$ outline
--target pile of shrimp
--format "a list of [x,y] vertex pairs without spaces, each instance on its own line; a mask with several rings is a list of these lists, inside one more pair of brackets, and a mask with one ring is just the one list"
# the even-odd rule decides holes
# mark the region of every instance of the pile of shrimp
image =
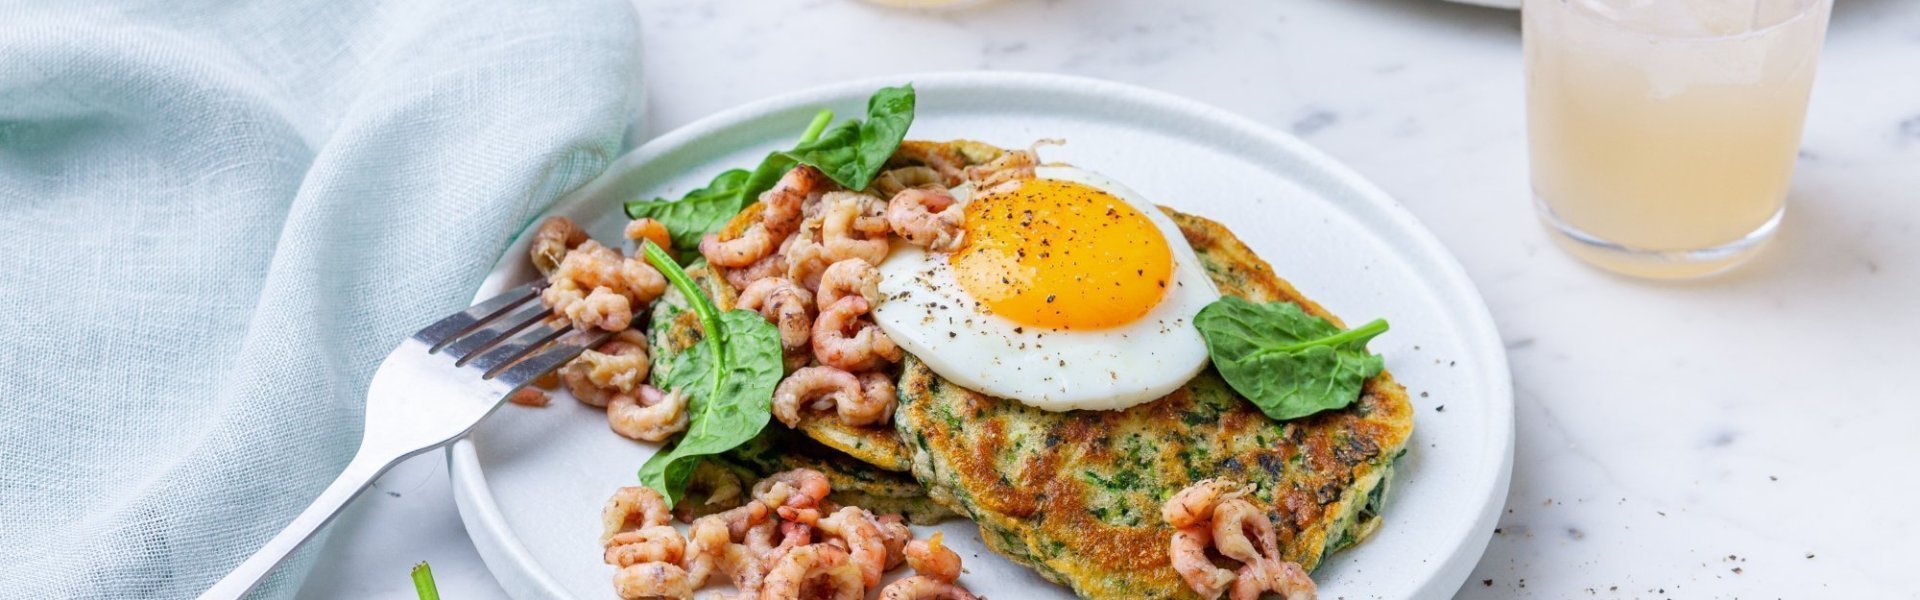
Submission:
[[[540,299],[560,319],[566,319],[578,328],[616,332],[613,337],[596,348],[587,350],[558,370],[556,378],[543,378],[509,398],[519,404],[545,406],[548,397],[537,388],[552,389],[562,382],[582,404],[605,409],[611,430],[630,439],[660,442],[688,427],[687,398],[681,393],[664,391],[646,384],[650,366],[646,337],[631,326],[637,312],[665,292],[665,276],[637,255],[625,256],[619,249],[606,247],[593,240],[570,219],[555,216],[541,223],[529,248],[530,259],[549,282]],[[651,240],[664,246],[670,243],[666,227],[657,221],[644,219],[632,221],[626,229],[628,239]]]
[[[698,251],[739,292],[735,306],[760,313],[778,329],[787,373],[776,389],[771,411],[787,427],[798,427],[806,411],[825,411],[849,426],[879,426],[891,420],[896,395],[890,368],[902,358],[902,350],[866,316],[882,301],[877,266],[889,254],[890,235],[939,252],[957,249],[963,238],[963,208],[948,190],[965,182],[986,190],[1032,178],[1037,161],[1031,150],[1010,152],[989,163],[971,167],[950,145],[905,141],[893,161],[913,165],[883,171],[865,192],[843,190],[813,167],[796,166],[759,197],[760,212],[750,228],[726,240],[715,234],[704,237]],[[555,315],[579,328],[617,332],[615,337],[559,369],[557,379],[545,378],[509,398],[520,405],[544,406],[550,401],[543,391],[564,384],[580,402],[606,410],[610,428],[626,438],[660,443],[688,426],[686,396],[646,385],[649,361],[645,337],[631,327],[634,316],[665,291],[666,278],[639,256],[594,242],[574,221],[557,215],[541,223],[529,248],[530,260],[549,282],[540,299]],[[650,218],[629,222],[624,236],[635,244],[646,239],[668,249],[672,243],[666,225]]]
[[[826,498],[831,491],[827,478],[817,471],[801,469],[774,474],[752,486],[752,499],[740,507],[694,519],[684,536],[670,524],[671,508],[662,496],[648,487],[624,487],[611,496],[603,512],[604,560],[617,569],[612,581],[621,598],[690,598],[695,590],[722,581],[734,587],[736,600],[864,599],[876,588],[882,600],[973,600],[977,598],[956,583],[961,571],[960,556],[944,546],[939,533],[926,540],[915,540],[899,515],[876,515],[856,506],[837,506]],[[879,587],[883,575],[904,562],[917,574]]]
[[[1256,600],[1266,592],[1276,593],[1288,600],[1314,600],[1317,588],[1299,564],[1281,559],[1275,524],[1264,511],[1245,498],[1253,489],[1224,480],[1207,479],[1195,483],[1172,496],[1163,506],[1163,518],[1176,528],[1170,547],[1171,564],[1194,592],[1209,600],[1217,598],[1225,591],[1232,600]],[[1237,571],[1217,565],[1216,557],[1241,564]]]
[[759,312],[779,330],[788,373],[777,388],[772,406],[774,416],[789,427],[797,427],[806,411],[829,411],[847,426],[878,426],[891,419],[896,397],[890,369],[903,355],[899,347],[867,317],[882,301],[877,266],[889,255],[890,235],[934,251],[954,251],[964,239],[964,208],[948,190],[964,182],[985,189],[1031,179],[1037,162],[1031,150],[1010,152],[986,165],[970,166],[947,144],[903,143],[894,162],[918,165],[885,170],[864,192],[839,189],[823,174],[809,166],[794,167],[759,198],[760,213],[749,227],[726,240],[714,233],[703,238],[698,250],[739,292],[736,307]]

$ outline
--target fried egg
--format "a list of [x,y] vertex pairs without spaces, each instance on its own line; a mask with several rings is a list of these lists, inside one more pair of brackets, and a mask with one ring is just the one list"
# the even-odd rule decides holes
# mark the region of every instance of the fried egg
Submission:
[[955,199],[966,204],[962,247],[949,254],[898,243],[880,267],[882,301],[873,314],[876,323],[894,340],[947,380],[980,392],[1048,410],[1121,409],[1161,397],[1181,386],[1206,366],[1209,354],[1192,318],[1220,295],[1172,220],[1132,190],[1100,174],[1071,167],[1039,167],[1033,180],[977,197],[966,187],[955,189]]

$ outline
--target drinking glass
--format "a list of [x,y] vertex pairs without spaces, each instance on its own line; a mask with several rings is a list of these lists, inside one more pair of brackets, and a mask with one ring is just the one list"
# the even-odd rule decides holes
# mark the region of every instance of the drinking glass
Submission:
[[1833,0],[1524,0],[1523,19],[1532,184],[1537,213],[1556,241],[1575,255],[1602,268],[1632,275],[1660,278],[1694,278],[1730,269],[1759,252],[1781,223],[1818,56]]

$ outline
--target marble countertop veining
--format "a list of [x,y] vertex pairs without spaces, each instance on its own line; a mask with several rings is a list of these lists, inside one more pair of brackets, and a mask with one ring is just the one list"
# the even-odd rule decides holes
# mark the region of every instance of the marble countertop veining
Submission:
[[[1526,165],[1518,18],[1513,12],[1416,0],[1187,1],[1139,0],[1003,0],[959,13],[913,13],[844,0],[635,0],[644,24],[649,133],[663,132],[713,112],[773,94],[839,80],[931,70],[991,69],[1069,73],[1133,83],[1197,99],[1299,135],[1372,179],[1418,215],[1456,255],[1484,294],[1508,345],[1517,394],[1517,460],[1506,513],[1460,598],[1920,598],[1920,516],[1920,403],[1905,386],[1920,369],[1920,4],[1907,0],[1837,0],[1783,231],[1772,249],[1743,270],[1702,283],[1649,283],[1587,269],[1553,248],[1531,215]],[[504,598],[477,559],[454,511],[441,456],[417,458],[386,476],[336,527],[300,597],[412,597],[405,569],[418,560],[431,560],[449,598]]]

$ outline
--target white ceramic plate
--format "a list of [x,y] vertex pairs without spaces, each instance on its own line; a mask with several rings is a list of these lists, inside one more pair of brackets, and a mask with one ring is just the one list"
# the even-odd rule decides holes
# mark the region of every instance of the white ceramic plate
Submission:
[[[1025,74],[965,73],[909,76],[834,85],[770,99],[714,115],[653,140],[621,159],[602,176],[560,201],[552,212],[572,217],[602,241],[620,239],[622,200],[682,194],[726,168],[749,166],[774,147],[787,145],[820,106],[844,115],[862,114],[866,97],[877,87],[911,81],[918,88],[919,109],[909,137],[920,139],[974,138],[1006,147],[1024,147],[1037,138],[1063,138],[1067,144],[1044,150],[1044,160],[1066,162],[1120,179],[1150,200],[1223,221],[1302,291],[1350,321],[1386,317],[1393,329],[1372,343],[1416,403],[1416,428],[1387,504],[1384,527],[1369,541],[1333,557],[1315,573],[1323,598],[1447,598],[1456,591],[1486,546],[1508,486],[1513,434],[1511,387],[1503,347],[1482,300],[1455,260],[1407,211],[1369,183],[1300,141],[1235,115],[1162,93],[1095,80]],[[450,450],[451,473],[460,513],[480,553],[502,586],[517,598],[610,598],[611,568],[601,563],[599,510],[615,487],[636,483],[636,470],[656,448],[608,432],[603,412],[560,397],[546,409],[506,406]],[[1071,598],[1071,593],[986,550],[971,522],[956,519],[941,526],[969,569],[962,583],[991,598]],[[521,236],[476,295],[483,298],[533,277]]]

